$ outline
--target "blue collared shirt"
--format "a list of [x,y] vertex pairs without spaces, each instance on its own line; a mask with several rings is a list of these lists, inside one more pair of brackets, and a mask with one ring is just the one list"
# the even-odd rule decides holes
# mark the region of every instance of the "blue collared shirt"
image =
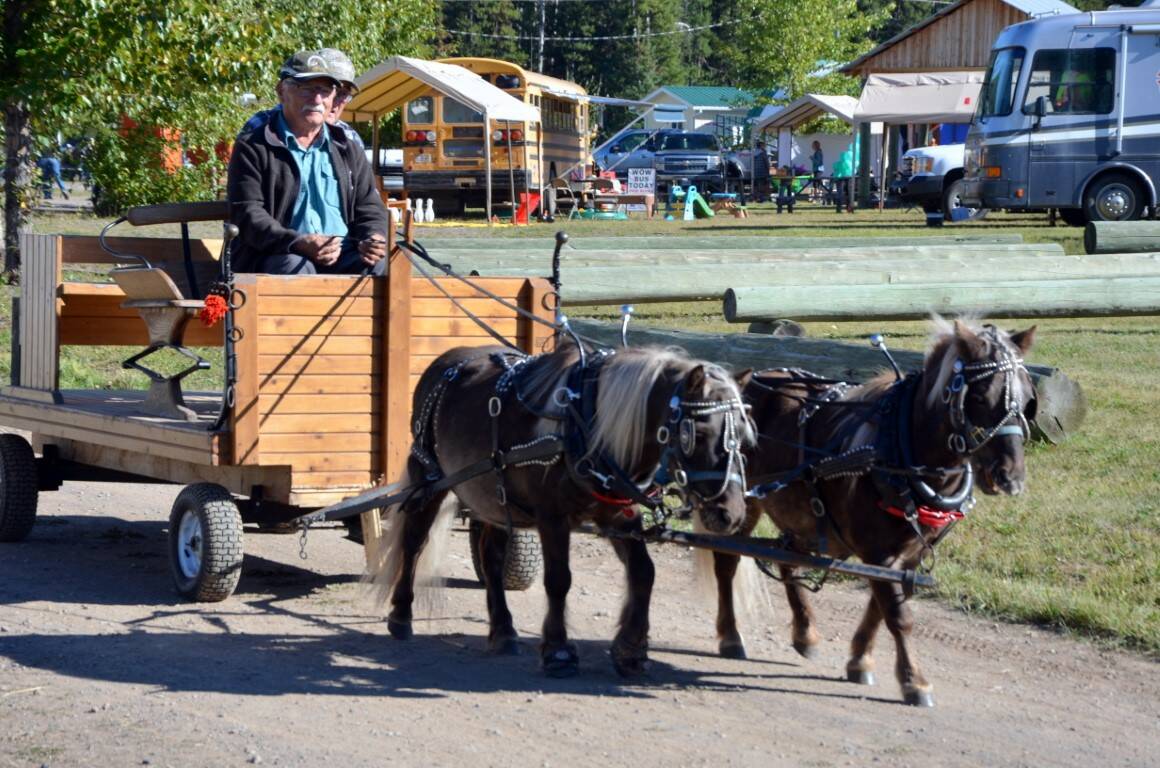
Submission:
[[325,234],[343,237],[348,233],[348,228],[342,214],[339,184],[329,152],[330,142],[328,132],[324,129],[310,146],[302,148],[289,130],[282,115],[279,111],[273,118],[271,126],[283,140],[298,167],[300,180],[298,195],[289,226],[301,234]]
[[[243,127],[241,134],[257,129],[264,128],[270,121],[274,115],[281,115],[283,107],[279,104],[272,108],[260,111],[251,116]],[[339,119],[333,124],[343,131],[348,141],[352,142],[359,151],[365,151],[365,144],[360,136],[351,125]]]

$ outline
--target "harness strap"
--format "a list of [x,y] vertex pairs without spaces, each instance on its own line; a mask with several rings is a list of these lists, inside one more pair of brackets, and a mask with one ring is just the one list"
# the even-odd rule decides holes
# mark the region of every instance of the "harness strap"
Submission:
[[323,521],[337,521],[373,509],[392,506],[418,491],[434,494],[454,487],[465,481],[492,471],[498,466],[508,467],[540,461],[563,453],[563,441],[557,435],[547,435],[533,443],[497,453],[473,463],[450,475],[439,478],[431,482],[417,482],[398,491],[398,483],[372,489],[306,515],[296,518],[294,522],[304,526]]

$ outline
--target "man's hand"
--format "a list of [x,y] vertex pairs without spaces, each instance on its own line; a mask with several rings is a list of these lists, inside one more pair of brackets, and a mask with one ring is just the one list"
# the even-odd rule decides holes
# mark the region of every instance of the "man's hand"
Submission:
[[335,263],[340,258],[342,241],[340,237],[320,234],[307,234],[299,237],[293,244],[293,248],[296,253],[307,258],[314,263],[320,266],[329,266]]
[[360,255],[364,263],[371,267],[375,266],[378,262],[387,257],[387,242],[385,237],[378,233],[374,233],[360,242],[358,247]]

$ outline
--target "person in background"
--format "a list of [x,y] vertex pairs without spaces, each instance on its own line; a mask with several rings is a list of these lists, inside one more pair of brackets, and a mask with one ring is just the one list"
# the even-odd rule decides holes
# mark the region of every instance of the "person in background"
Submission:
[[[345,53],[340,50],[331,48],[322,48],[318,52],[326,61],[340,84],[332,107],[327,116],[327,122],[343,130],[347,137],[351,141],[361,150],[365,150],[365,145],[361,137],[353,127],[340,119],[342,112],[358,90],[354,82],[356,75],[353,63]],[[244,125],[242,133],[265,126],[275,112],[281,112],[282,106],[280,104],[270,109],[257,112]]]
[[41,185],[44,199],[49,201],[53,196],[53,184],[57,186],[65,199],[69,200],[69,194],[61,176],[61,161],[55,154],[47,153],[40,158],[37,163],[42,175],[42,181]]
[[770,198],[770,163],[765,142],[759,140],[756,144],[756,150],[753,157],[753,196],[755,202],[764,202]]
[[388,214],[374,185],[371,168],[362,149],[356,146],[341,129],[328,123],[340,85],[341,68],[336,71],[322,52],[305,50],[295,54],[282,66],[276,90],[282,108],[270,116],[265,126],[244,132],[235,142],[228,170],[227,189],[231,220],[240,229],[230,257],[235,271],[281,274],[386,273]]
[[820,196],[822,191],[821,186],[822,184],[821,180],[824,174],[824,156],[820,141],[814,140],[811,145],[812,151],[810,158],[812,175],[814,180],[812,184],[811,193],[812,198],[816,201]]
[[795,195],[793,187],[795,179],[793,169],[788,166],[783,166],[779,173],[778,189],[776,198],[777,214],[782,213],[783,207],[787,209],[788,213],[792,214],[794,210],[795,200]]

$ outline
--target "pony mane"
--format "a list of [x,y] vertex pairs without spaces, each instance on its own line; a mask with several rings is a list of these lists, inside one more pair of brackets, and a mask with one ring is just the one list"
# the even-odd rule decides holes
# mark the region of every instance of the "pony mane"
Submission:
[[[720,366],[691,359],[680,348],[644,347],[620,350],[604,364],[597,399],[595,424],[590,438],[589,455],[605,452],[618,464],[628,468],[641,456],[648,433],[648,409],[650,394],[658,378],[667,370],[674,369],[677,376],[682,377],[698,365],[704,366],[709,391],[720,396],[711,399],[741,399],[740,391],[734,379]],[[756,432],[751,420],[746,416],[738,427],[745,445],[754,444]],[[700,398],[702,393],[687,393],[689,398]]]

